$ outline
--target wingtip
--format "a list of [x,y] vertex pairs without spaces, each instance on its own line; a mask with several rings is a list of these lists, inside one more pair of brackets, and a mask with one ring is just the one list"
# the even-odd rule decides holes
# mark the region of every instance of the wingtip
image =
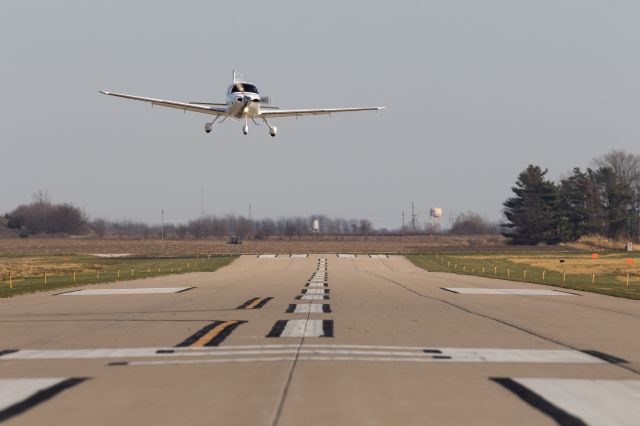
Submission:
[[98,93],[105,94],[105,95],[109,95],[110,93],[110,92],[99,90]]

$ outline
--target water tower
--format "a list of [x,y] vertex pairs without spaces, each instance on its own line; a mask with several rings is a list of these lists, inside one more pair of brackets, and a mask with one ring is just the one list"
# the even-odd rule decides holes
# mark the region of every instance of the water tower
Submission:
[[430,215],[432,219],[432,221],[434,232],[439,232],[440,230],[440,219],[442,215],[442,208],[436,207],[430,209]]

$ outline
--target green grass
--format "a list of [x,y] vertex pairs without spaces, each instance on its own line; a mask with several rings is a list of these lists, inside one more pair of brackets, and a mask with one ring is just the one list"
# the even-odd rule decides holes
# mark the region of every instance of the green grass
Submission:
[[[205,256],[147,257],[103,258],[88,256],[38,256],[26,258],[7,256],[0,259],[9,269],[13,269],[11,287],[8,272],[3,273],[0,279],[0,297],[10,297],[21,294],[53,290],[86,285],[131,280],[192,272],[212,272],[231,263],[238,256]],[[28,262],[25,266],[15,264],[22,259]],[[44,273],[50,267],[45,283]],[[27,267],[29,264],[38,266],[34,268]]]
[[[572,259],[579,259],[583,261],[590,253],[573,253],[539,253],[535,254],[509,253],[458,253],[436,254],[407,254],[406,257],[417,266],[432,272],[446,272],[537,284],[548,285],[632,299],[640,299],[640,284],[637,273],[631,272],[629,286],[626,285],[626,276],[628,272],[624,267],[614,268],[607,272],[595,273],[595,282],[593,273],[575,273],[555,271],[522,263],[515,263],[507,258],[527,257],[525,258],[539,257],[543,260],[558,262],[563,259],[568,262]],[[623,259],[630,256],[623,253],[610,256],[619,259],[622,266]]]

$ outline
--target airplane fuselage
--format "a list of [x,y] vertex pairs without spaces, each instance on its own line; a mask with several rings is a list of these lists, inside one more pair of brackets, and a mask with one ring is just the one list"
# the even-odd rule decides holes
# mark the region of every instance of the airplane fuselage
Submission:
[[260,106],[261,102],[261,98],[254,85],[244,82],[236,82],[230,86],[227,92],[227,110],[229,114],[235,118],[239,119],[247,117],[252,118],[258,117],[261,111]]

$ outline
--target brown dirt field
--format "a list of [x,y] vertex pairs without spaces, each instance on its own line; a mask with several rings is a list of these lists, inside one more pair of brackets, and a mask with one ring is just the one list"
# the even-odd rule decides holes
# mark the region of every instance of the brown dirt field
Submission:
[[504,238],[496,235],[486,236],[453,236],[443,235],[421,236],[368,236],[324,236],[305,236],[298,238],[274,238],[267,240],[259,240],[244,241],[239,245],[232,245],[220,240],[135,240],[58,238],[0,239],[0,255],[84,254],[126,253],[136,255],[169,255],[203,253],[221,254],[300,253],[401,253],[472,251],[521,250],[567,250],[567,247],[538,246],[534,248],[507,246]]

